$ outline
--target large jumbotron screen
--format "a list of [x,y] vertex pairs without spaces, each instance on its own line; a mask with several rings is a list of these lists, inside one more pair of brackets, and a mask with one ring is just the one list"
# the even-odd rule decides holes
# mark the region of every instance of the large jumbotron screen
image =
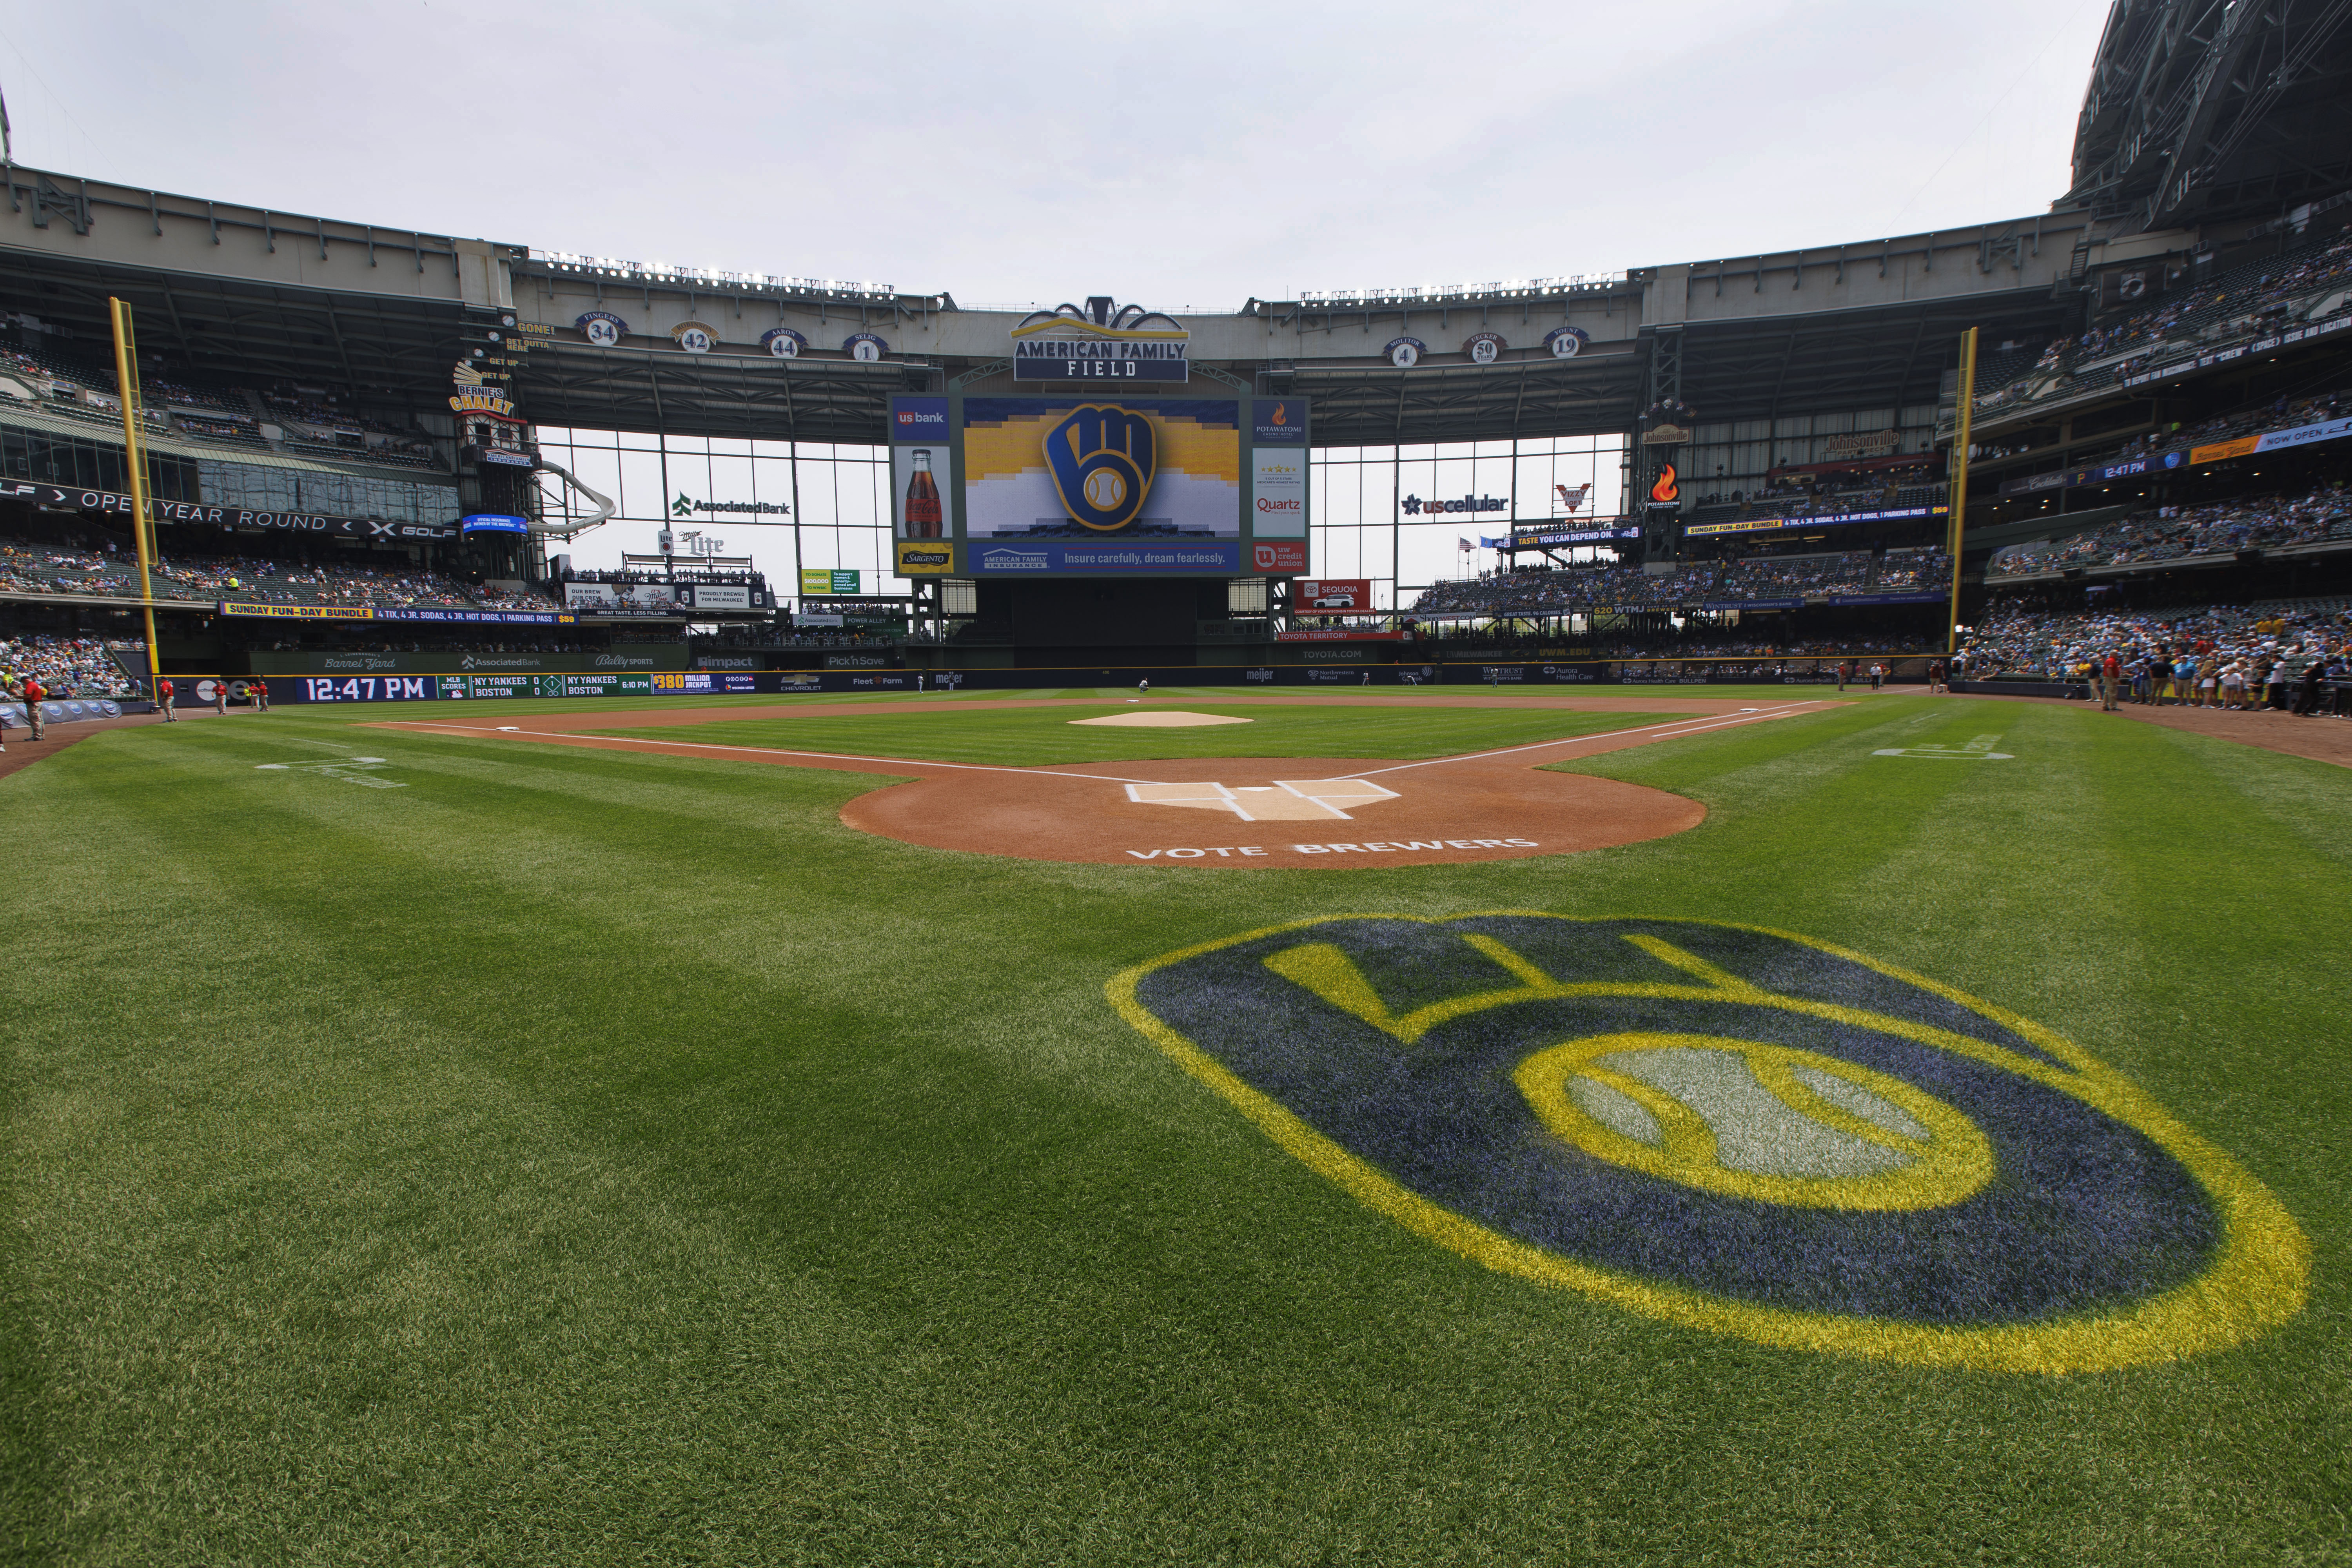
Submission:
[[1055,395],[895,398],[891,409],[896,560],[901,573],[983,577],[1293,574],[1308,571],[1307,408],[1296,398],[1095,396]]

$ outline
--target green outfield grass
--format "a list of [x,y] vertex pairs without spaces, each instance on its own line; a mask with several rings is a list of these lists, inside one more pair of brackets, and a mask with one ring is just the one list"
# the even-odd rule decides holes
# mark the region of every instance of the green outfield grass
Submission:
[[909,710],[887,714],[734,721],[645,730],[603,725],[580,731],[709,744],[849,752],[861,755],[1021,766],[1153,758],[1250,756],[1420,759],[1554,740],[1664,721],[1670,715],[1638,712],[1349,705],[1283,707],[1188,700],[1153,706],[1248,720],[1246,724],[1182,728],[1092,726],[1079,721],[1141,712],[1140,706],[1077,704],[1036,708]]
[[[1708,818],[1682,837],[1571,858],[1343,871],[1132,869],[957,855],[858,835],[836,813],[877,777],[359,726],[411,712],[298,710],[101,733],[0,783],[16,855],[0,1203],[0,1558],[26,1563],[2339,1563],[2352,1561],[2347,1240],[2352,1238],[2351,774],[2078,708],[1891,695],[1572,763],[1702,800]],[[1863,952],[2060,1030],[2273,1194],[2310,1247],[2309,1300],[2276,1324],[2174,1361],[2044,1376],[1773,1346],[1481,1266],[1310,1168],[1123,1017],[1106,989],[1130,965],[1291,921],[1502,910],[1753,922]],[[814,720],[758,727],[1040,755],[1077,735],[1052,710],[1032,721]],[[1586,716],[1416,712],[1397,746],[1509,743]],[[481,704],[470,721],[540,708],[604,729],[654,703]],[[1994,735],[2000,763],[1874,756]],[[1362,714],[1338,719],[1336,754],[1382,755]],[[1424,1001],[1412,973],[1374,971],[1400,1008]],[[1253,733],[1306,736],[1323,718],[1300,709]],[[353,777],[298,764],[380,756]],[[1230,752],[1241,729],[1188,732]]]

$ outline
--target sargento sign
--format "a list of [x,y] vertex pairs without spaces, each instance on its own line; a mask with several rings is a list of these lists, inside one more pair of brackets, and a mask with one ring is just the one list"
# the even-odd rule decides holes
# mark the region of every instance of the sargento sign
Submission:
[[[261,511],[150,498],[151,513],[157,523],[182,523],[253,530],[278,530],[364,539],[449,539],[457,535],[456,523],[432,524],[299,512]],[[0,499],[26,500],[43,507],[64,508],[131,517],[135,510],[131,498],[121,493],[26,481],[0,480]]]
[[1189,332],[1171,317],[1132,304],[1115,309],[1109,297],[1093,297],[1082,307],[1067,304],[1031,314],[1012,330],[1015,381],[1074,382],[1077,381],[1184,382],[1189,381]]

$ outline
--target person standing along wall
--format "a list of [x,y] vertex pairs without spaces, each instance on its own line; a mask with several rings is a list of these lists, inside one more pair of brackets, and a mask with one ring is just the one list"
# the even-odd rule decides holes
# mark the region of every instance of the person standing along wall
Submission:
[[46,719],[41,707],[47,694],[35,675],[26,674],[22,684],[26,720],[31,740],[38,742],[45,738]]
[[2298,716],[2312,716],[2316,713],[2321,685],[2326,674],[2326,658],[2315,653],[2303,672],[2292,712]]

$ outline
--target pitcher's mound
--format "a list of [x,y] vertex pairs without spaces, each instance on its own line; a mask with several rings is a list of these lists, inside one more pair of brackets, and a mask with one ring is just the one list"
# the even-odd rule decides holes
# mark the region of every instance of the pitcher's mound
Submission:
[[1075,725],[1128,727],[1198,727],[1246,724],[1254,721],[1245,718],[1222,716],[1182,710],[1150,710],[1131,715],[1120,714],[1068,721]]

